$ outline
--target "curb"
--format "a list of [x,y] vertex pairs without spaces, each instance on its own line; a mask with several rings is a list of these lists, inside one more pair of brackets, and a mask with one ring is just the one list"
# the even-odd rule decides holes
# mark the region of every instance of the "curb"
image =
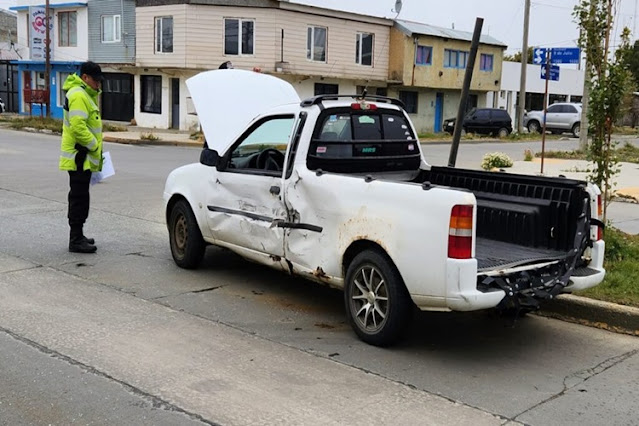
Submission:
[[138,139],[120,138],[116,138],[108,136],[103,137],[103,142],[107,142],[124,144],[135,145],[175,146],[189,147],[193,147],[202,148],[202,142],[194,141],[195,142],[183,141],[155,140],[144,140]]
[[540,310],[535,314],[593,327],[624,334],[639,336],[639,308],[616,304],[568,294],[560,295],[554,300],[548,300],[543,303]]

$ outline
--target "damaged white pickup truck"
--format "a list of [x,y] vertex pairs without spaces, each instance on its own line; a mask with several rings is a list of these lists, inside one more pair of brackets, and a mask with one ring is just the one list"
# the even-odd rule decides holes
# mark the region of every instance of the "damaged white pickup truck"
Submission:
[[187,83],[207,141],[199,163],[179,167],[169,175],[163,190],[172,256],[179,267],[194,268],[201,262],[207,244],[225,247],[250,260],[344,290],[345,305],[351,325],[362,341],[381,346],[393,344],[407,327],[413,309],[468,311],[491,308],[533,310],[539,301],[566,292],[595,286],[603,280],[604,241],[600,237],[603,224],[599,221],[600,191],[583,181],[430,166],[424,161],[415,129],[399,101],[387,98],[325,95],[301,101],[291,84],[272,76],[242,70],[214,70],[192,77]]

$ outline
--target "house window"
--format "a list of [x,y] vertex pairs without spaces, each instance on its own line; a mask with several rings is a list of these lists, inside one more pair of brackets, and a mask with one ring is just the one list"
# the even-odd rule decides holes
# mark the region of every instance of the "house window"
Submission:
[[145,75],[140,76],[141,82],[141,111],[150,113],[161,114],[161,109],[162,103],[161,99],[162,93],[162,76]]
[[315,83],[314,88],[314,95],[334,94],[338,94],[339,86],[335,84]]
[[314,61],[322,62],[326,62],[326,45],[327,29],[323,27],[309,27],[307,33],[307,59]]
[[469,52],[449,49],[445,49],[444,54],[444,67],[451,68],[466,68]]
[[418,107],[418,93],[413,91],[399,91],[399,99],[404,103],[405,107],[405,111],[408,113],[416,114],[418,110],[417,105]]
[[173,17],[155,17],[155,53],[173,53]]
[[374,35],[369,33],[358,33],[356,36],[356,63],[362,65],[368,66],[372,66],[373,60],[373,47]]
[[119,42],[121,39],[121,15],[106,15],[101,17],[102,35],[102,42],[105,43]]
[[66,93],[63,89],[64,84],[71,73],[67,72],[59,72],[58,74],[57,85],[57,104],[58,106],[63,107],[65,103]]
[[416,59],[415,61],[416,65],[432,65],[432,46],[417,46],[416,55]]
[[481,54],[480,57],[480,70],[483,71],[487,71],[492,72],[493,70],[493,55],[491,54]]
[[252,55],[254,52],[254,21],[250,20],[232,19],[225,19],[225,31],[224,35],[225,43],[225,55]]
[[58,45],[62,47],[73,47],[77,46],[77,11],[70,11],[68,12],[58,12],[58,26],[59,30],[58,37],[59,42]]

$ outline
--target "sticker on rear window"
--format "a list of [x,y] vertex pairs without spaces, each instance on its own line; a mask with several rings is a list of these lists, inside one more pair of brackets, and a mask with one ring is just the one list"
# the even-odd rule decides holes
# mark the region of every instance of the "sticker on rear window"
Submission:
[[388,122],[394,122],[394,118],[390,117],[388,118]]
[[318,146],[316,150],[317,155],[318,154],[322,153],[326,153],[327,149],[327,147],[323,146]]
[[337,117],[336,115],[332,115],[329,117],[329,121],[337,121]]

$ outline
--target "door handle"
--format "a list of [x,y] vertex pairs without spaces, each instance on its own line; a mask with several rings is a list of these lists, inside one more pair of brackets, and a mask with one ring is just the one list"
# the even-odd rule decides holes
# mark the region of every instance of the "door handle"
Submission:
[[279,186],[274,186],[276,185],[272,186],[271,185],[269,192],[274,195],[279,195],[281,190]]

